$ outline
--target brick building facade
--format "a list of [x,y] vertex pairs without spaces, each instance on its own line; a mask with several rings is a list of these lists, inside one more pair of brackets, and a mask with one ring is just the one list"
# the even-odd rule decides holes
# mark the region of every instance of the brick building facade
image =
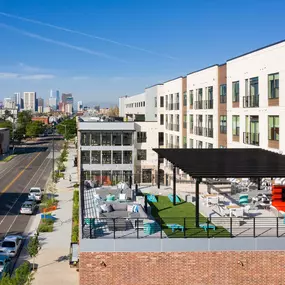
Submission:
[[281,285],[285,284],[285,255],[284,251],[214,251],[210,252],[104,252],[84,252],[80,254],[80,285],[92,285],[96,284],[105,285],[176,285],[180,285],[184,284],[189,285],[253,285]]

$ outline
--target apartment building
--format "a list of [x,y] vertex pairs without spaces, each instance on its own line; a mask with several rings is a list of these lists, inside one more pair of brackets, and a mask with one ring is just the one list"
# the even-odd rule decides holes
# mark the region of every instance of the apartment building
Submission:
[[159,94],[163,85],[159,84],[149,87],[145,88],[145,92],[140,94],[128,97],[129,96],[119,97],[119,115],[129,121],[157,121],[157,94]]
[[24,110],[29,110],[33,112],[37,111],[36,100],[36,92],[24,92],[23,98],[24,100]]
[[79,156],[82,162],[82,168],[85,180],[92,180],[107,185],[114,184],[120,181],[129,181],[132,176],[132,183],[150,183],[154,182],[155,172],[157,168],[157,156],[153,150],[159,143],[158,127],[156,122],[99,122],[87,117],[82,117],[78,123],[78,147],[80,152]]
[[285,41],[233,58],[227,61],[227,95],[228,99],[227,106],[228,135],[227,137],[228,147],[232,148],[236,147],[240,148],[257,147],[283,153],[285,152],[285,133],[280,124],[285,122],[285,98],[283,95],[285,88]]

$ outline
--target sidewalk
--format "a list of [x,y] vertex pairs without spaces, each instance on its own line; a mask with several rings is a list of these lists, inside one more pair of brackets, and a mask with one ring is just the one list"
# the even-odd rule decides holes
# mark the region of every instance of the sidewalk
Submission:
[[[41,249],[35,261],[38,266],[38,269],[34,277],[33,285],[53,285],[57,284],[66,285],[79,285],[79,274],[74,268],[70,268],[69,263],[69,256],[71,237],[72,215],[73,186],[77,181],[77,168],[73,166],[73,160],[76,153],[76,149],[72,148],[67,151],[69,151],[68,160],[66,163],[65,179],[61,179],[57,184],[57,199],[59,200],[58,209],[54,213],[57,219],[58,219],[54,227],[54,231],[50,233],[40,233],[40,239]],[[29,236],[33,235],[40,221],[40,214],[32,217],[24,233]],[[24,248],[17,262],[17,266],[25,260],[30,260]],[[69,174],[71,174],[72,180],[70,183],[69,179]]]
[[[38,265],[38,269],[33,282],[34,285],[47,285],[51,284],[72,285],[79,284],[79,273],[73,268],[69,268],[69,256],[71,237],[72,215],[72,209],[73,187],[72,187],[77,180],[77,171],[76,167],[73,167],[73,159],[76,154],[76,149],[72,148],[69,151],[68,159],[66,166],[65,179],[61,179],[57,184],[59,205],[59,209],[54,212],[59,222],[57,222],[54,228],[54,231],[50,233],[41,233],[40,238],[42,247],[36,261]],[[69,173],[72,177],[72,182],[69,181]]]

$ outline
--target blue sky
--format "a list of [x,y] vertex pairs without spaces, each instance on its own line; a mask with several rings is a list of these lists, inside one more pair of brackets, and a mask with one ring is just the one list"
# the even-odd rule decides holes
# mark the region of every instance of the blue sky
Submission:
[[285,16],[285,1],[271,0],[227,0],[177,0],[173,1],[163,0],[47,0],[0,0],[0,98],[7,97],[18,91],[37,91],[39,97],[47,97],[50,89],[58,89],[62,92],[72,92],[77,100],[88,102],[118,103],[118,97],[125,95],[132,95],[143,92],[144,88],[213,64],[222,63],[230,58],[252,50],[284,39]]

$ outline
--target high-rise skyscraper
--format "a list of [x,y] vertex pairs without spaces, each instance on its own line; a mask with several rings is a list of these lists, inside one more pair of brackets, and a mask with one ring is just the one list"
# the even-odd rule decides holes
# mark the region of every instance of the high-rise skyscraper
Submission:
[[39,113],[43,113],[44,109],[44,99],[42,98],[38,98],[37,102],[38,100],[38,111]]
[[56,90],[55,95],[56,99],[56,103],[57,109],[59,108],[60,98],[60,91],[58,90]]
[[21,107],[21,93],[19,92],[15,92],[14,95],[15,104],[18,109],[18,111]]
[[37,107],[36,104],[36,92],[24,92],[24,110],[31,110],[33,112],[37,111],[36,108]]
[[62,103],[65,103],[63,104],[67,103],[68,100],[67,100],[69,97],[69,101],[70,103],[70,99],[71,97],[73,102],[73,97],[71,93],[62,93]]
[[77,111],[82,111],[83,109],[83,102],[82,101],[78,101],[77,106]]
[[16,106],[14,99],[15,98],[4,98],[4,108],[7,109],[14,109]]

